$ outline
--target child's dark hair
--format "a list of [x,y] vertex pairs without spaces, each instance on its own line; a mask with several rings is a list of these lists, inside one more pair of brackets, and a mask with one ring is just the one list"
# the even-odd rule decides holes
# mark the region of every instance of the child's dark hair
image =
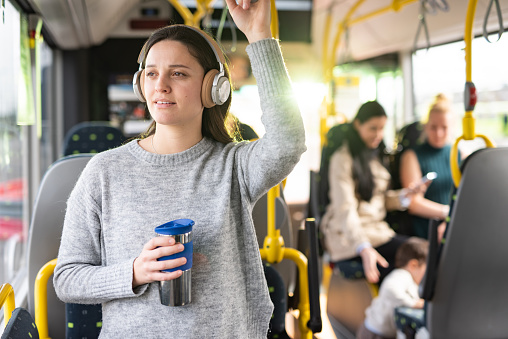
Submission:
[[397,250],[395,257],[395,265],[397,268],[401,268],[407,265],[410,260],[415,259],[421,264],[425,263],[427,259],[428,254],[428,250],[429,244],[427,240],[421,238],[415,237],[411,237],[402,244]]

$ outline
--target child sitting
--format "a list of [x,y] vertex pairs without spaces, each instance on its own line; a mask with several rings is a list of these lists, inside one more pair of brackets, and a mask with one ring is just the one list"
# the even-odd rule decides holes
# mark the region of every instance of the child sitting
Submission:
[[378,297],[373,300],[371,305],[366,309],[366,318],[364,322],[357,332],[357,339],[384,339],[396,337],[396,327],[394,319],[394,311],[396,307],[403,306],[417,308],[422,308],[424,304],[424,300],[419,297],[418,290],[418,286],[424,275],[426,268],[426,261],[428,253],[428,241],[420,238],[411,237],[399,247],[396,254],[395,261],[396,269],[391,272],[384,280],[381,285]]

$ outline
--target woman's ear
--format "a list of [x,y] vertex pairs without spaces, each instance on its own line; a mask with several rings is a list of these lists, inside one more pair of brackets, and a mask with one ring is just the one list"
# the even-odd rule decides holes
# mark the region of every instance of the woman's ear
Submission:
[[361,124],[358,119],[354,119],[356,120],[353,120],[353,127],[357,130],[359,130]]

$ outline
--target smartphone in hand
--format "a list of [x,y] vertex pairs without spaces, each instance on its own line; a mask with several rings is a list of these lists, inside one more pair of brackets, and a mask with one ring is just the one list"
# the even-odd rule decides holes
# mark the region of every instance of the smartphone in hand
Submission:
[[432,181],[437,178],[437,173],[435,172],[428,172],[427,174],[422,177],[419,184],[418,185],[426,184],[427,182]]
[[423,185],[427,184],[428,182],[432,181],[437,178],[437,173],[435,172],[429,172],[421,178],[420,181],[417,182],[414,187],[411,187],[410,192],[412,193],[416,193],[420,191]]

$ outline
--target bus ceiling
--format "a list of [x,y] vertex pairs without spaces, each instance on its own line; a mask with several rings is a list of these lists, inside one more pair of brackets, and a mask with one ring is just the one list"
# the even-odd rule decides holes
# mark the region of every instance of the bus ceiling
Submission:
[[[177,10],[172,6],[168,0],[122,0],[108,1],[86,0],[17,0],[28,4],[34,12],[41,15],[44,19],[44,26],[59,49],[69,50],[89,47],[103,43],[108,38],[147,38],[154,29],[179,20],[180,16]],[[293,26],[291,29],[301,35],[308,35],[303,40],[310,41],[312,0],[277,0],[278,15],[282,17],[281,25]],[[179,0],[180,4],[194,12],[197,4],[196,0]],[[216,0],[209,4],[220,16],[225,1]],[[219,20],[211,19],[211,28],[217,28]],[[286,36],[284,40],[296,40],[296,38]],[[286,15],[287,20],[283,20]]]
[[[355,60],[361,60],[393,52],[406,51],[449,42],[462,40],[467,9],[467,1],[461,0],[345,0],[341,1],[327,0],[276,0],[281,26],[290,26],[292,31],[303,25],[307,31],[308,37],[300,39],[289,39],[281,34],[282,41],[295,40],[312,42],[317,54],[322,53],[327,16],[331,15],[331,29],[329,33],[329,49],[333,44],[333,39],[348,12],[357,6],[346,25],[337,54],[336,63]],[[153,29],[150,24],[174,19],[178,14],[168,0],[122,0],[108,1],[86,0],[22,0],[30,5],[35,13],[39,13],[44,19],[45,30],[49,32],[60,49],[78,49],[100,44],[109,37],[123,38],[146,38]],[[483,33],[483,22],[491,0],[478,1],[472,34],[480,37]],[[498,16],[495,12],[497,7],[493,5],[486,24],[486,30],[495,35],[499,29]],[[499,1],[502,19],[508,22],[508,1]],[[191,9],[195,8],[196,0],[179,0],[184,5]],[[217,0],[212,2],[213,9],[220,11],[224,5],[223,1]],[[284,20],[284,12],[301,13],[290,20]],[[428,10],[424,14],[425,27],[421,27],[422,23],[422,2]],[[302,13],[308,14],[308,26],[302,23]]]
[[[346,0],[342,1],[326,0],[314,0],[313,15],[313,30],[312,34],[313,42],[321,51],[326,34],[327,16],[331,15],[332,22],[328,40],[330,50],[340,26],[343,25],[343,31],[334,62],[339,63],[362,60],[385,54],[402,51],[409,51],[461,40],[464,36],[464,24],[467,12],[468,1],[464,0]],[[486,31],[490,34],[494,34],[493,42],[497,38],[499,27],[499,19],[495,5],[491,6],[490,16],[486,14],[492,0],[478,1],[473,26],[474,37],[483,35],[484,20],[487,16]],[[498,1],[503,22],[508,22],[508,1]],[[428,40],[424,32],[428,31]],[[426,10],[422,11],[422,4]],[[348,20],[347,14],[351,14]]]

